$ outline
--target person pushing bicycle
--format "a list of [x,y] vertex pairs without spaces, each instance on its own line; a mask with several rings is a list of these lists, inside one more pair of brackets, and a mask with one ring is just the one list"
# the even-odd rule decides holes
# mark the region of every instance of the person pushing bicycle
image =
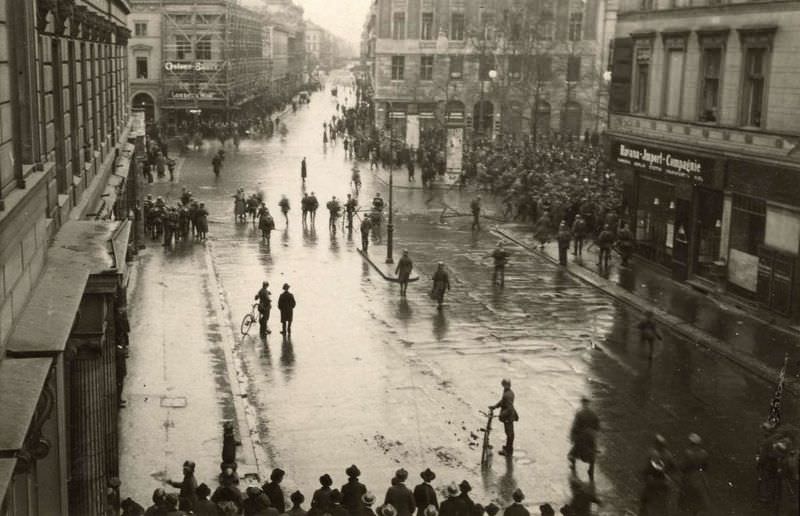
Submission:
[[271,306],[271,302],[270,293],[268,289],[269,283],[265,280],[262,284],[262,288],[257,293],[254,299],[258,301],[258,310],[260,315],[259,319],[260,329],[260,335],[263,337],[272,332],[267,327]]
[[506,378],[501,381],[503,389],[502,397],[498,403],[489,406],[489,410],[500,409],[498,419],[503,423],[506,436],[506,443],[498,454],[508,456],[513,455],[514,432],[514,423],[519,420],[518,414],[514,406],[515,395],[511,387],[511,380]]

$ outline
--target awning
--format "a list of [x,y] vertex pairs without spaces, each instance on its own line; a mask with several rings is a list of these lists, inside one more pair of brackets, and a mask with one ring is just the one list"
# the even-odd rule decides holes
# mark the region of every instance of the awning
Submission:
[[0,456],[7,457],[22,448],[33,416],[53,360],[52,358],[34,358],[18,359],[6,358],[0,362],[0,406],[4,415],[0,420]]
[[[47,253],[45,269],[32,293],[29,301],[18,320],[9,338],[6,349],[8,356],[20,358],[24,357],[47,356],[62,352],[68,339],[84,293],[90,289],[95,292],[115,292],[119,274],[124,274],[128,238],[130,227],[129,221],[97,221],[71,220],[62,226]],[[0,411],[5,411],[5,407],[0,404]]]

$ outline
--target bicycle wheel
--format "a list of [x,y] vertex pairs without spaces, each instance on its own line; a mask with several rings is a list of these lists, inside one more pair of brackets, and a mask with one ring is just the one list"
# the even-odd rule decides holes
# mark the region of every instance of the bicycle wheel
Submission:
[[241,324],[240,328],[242,335],[247,335],[251,326],[255,322],[252,314],[247,313],[244,317]]

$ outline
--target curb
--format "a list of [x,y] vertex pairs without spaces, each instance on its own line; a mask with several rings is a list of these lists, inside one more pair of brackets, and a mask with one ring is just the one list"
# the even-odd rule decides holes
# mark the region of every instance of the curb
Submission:
[[[725,358],[769,383],[775,383],[779,372],[754,359],[744,357],[734,351],[723,341],[666,312],[655,305],[618,287],[607,284],[606,280],[599,278],[593,273],[578,265],[570,264],[565,269],[575,278],[597,289],[629,307],[643,313],[646,310],[651,310],[654,314],[656,320],[672,332]],[[529,253],[546,259],[557,266],[559,262],[548,254],[532,248],[499,228],[495,227],[492,232],[514,243],[524,249]],[[784,387],[796,395],[800,395],[800,385],[787,382]]]
[[[368,254],[364,252],[361,248],[357,248],[358,253],[373,267],[381,276],[385,281],[396,283],[400,283],[397,277],[387,275],[371,258]],[[415,282],[419,280],[419,276],[413,276],[409,278],[409,283]]]

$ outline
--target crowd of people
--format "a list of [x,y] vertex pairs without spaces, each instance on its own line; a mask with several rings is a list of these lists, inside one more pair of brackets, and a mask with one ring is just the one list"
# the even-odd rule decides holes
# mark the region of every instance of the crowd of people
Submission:
[[169,247],[178,242],[187,242],[191,239],[203,241],[207,238],[208,228],[208,212],[204,203],[196,200],[191,193],[184,188],[179,201],[173,206],[169,206],[161,195],[154,199],[152,195],[148,194],[143,202],[143,214],[145,234],[150,236],[154,240],[162,239],[164,247]]

